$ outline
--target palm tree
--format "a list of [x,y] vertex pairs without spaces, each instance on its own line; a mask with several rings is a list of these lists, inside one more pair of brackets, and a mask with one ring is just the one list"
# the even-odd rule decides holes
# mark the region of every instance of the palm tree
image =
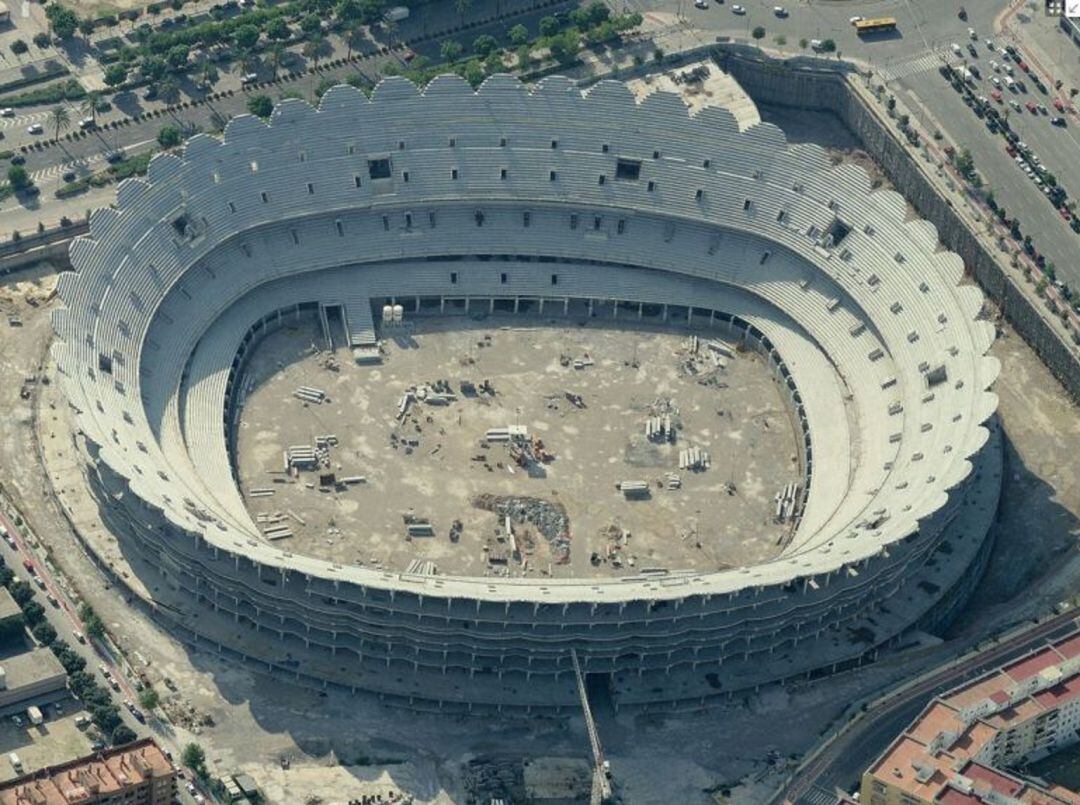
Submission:
[[312,59],[314,68],[318,66],[318,62],[321,54],[323,44],[323,40],[321,36],[315,35],[303,45],[303,55],[308,58]]
[[98,106],[101,100],[101,93],[96,91],[90,91],[87,95],[80,107],[80,111],[85,117],[89,117],[94,125],[96,125],[96,115],[98,110]]
[[170,103],[176,100],[179,94],[180,86],[178,79],[174,75],[170,74],[159,81],[157,84],[158,91],[161,97]]
[[470,8],[472,4],[472,0],[456,0],[455,5],[456,10],[460,18],[460,24],[463,24],[464,20],[464,16]]
[[270,44],[267,50],[270,66],[272,66],[274,78],[277,78],[279,69],[285,52],[285,48],[283,44],[279,42]]
[[57,106],[52,109],[50,117],[55,129],[55,134],[54,139],[59,139],[59,135],[62,129],[66,129],[70,123],[70,115],[66,107],[62,106]]

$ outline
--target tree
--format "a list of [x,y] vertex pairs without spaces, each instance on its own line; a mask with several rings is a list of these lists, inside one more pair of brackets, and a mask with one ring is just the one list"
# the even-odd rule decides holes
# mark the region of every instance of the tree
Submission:
[[163,99],[170,103],[175,102],[179,95],[180,85],[179,81],[175,75],[170,74],[161,79],[157,84],[157,88],[160,95]]
[[462,70],[462,74],[466,81],[474,88],[478,87],[483,81],[486,75],[480,60],[472,59],[463,66]]
[[33,36],[33,44],[40,49],[44,49],[50,45],[50,38],[45,32],[39,32]]
[[447,61],[456,61],[463,55],[463,47],[459,42],[452,40],[446,40],[442,45],[440,50],[442,58]]
[[146,687],[141,693],[139,699],[142,706],[148,710],[152,710],[156,709],[159,703],[159,696],[156,690],[151,687]]
[[384,18],[386,7],[385,0],[360,0],[360,4],[361,12],[360,21],[367,25],[371,25]]
[[88,18],[79,19],[78,26],[79,32],[85,37],[89,37],[95,29],[94,21]]
[[96,682],[90,673],[82,669],[69,672],[68,683],[71,690],[78,696],[85,699],[85,692],[96,686]]
[[246,24],[238,27],[233,34],[233,38],[236,46],[244,50],[249,50],[254,47],[260,37],[259,29],[254,24]]
[[164,60],[156,56],[146,56],[140,64],[140,71],[143,76],[152,82],[158,82],[162,80],[167,72],[168,68]]
[[321,19],[315,14],[309,14],[302,19],[300,25],[302,31],[309,37],[321,33]]
[[289,39],[291,35],[291,29],[285,20],[280,17],[276,17],[268,23],[265,30],[269,40],[282,41]]
[[477,37],[473,44],[473,49],[476,54],[482,58],[486,58],[492,52],[498,48],[498,41],[491,35],[486,34]]
[[185,745],[181,754],[181,761],[183,765],[197,772],[201,777],[205,770],[205,752],[199,744],[193,742]]
[[323,49],[324,41],[321,36],[314,36],[304,44],[302,51],[303,55],[307,58],[312,59],[314,67],[317,67]]
[[55,628],[47,621],[43,620],[32,629],[32,634],[38,642],[45,646],[50,646],[56,638],[57,634]]
[[174,125],[167,125],[161,128],[157,136],[157,140],[162,147],[167,149],[176,147],[182,142],[182,134],[180,128]]
[[[30,600],[22,608],[25,622],[32,627],[43,621],[44,615],[44,609],[42,605],[35,600]],[[29,181],[28,187],[33,182]]]
[[[27,582],[20,580],[15,580],[9,585],[8,590],[17,604],[22,607],[34,597],[34,593],[33,589]],[[17,168],[22,166],[13,166]],[[10,170],[9,172],[9,181],[10,179]]]
[[961,148],[955,158],[955,165],[958,171],[966,178],[970,176],[974,169],[974,163],[973,158],[970,152],[967,148]]
[[552,16],[545,16],[539,20],[538,28],[542,37],[551,37],[558,33],[561,27],[558,19]]
[[249,98],[247,105],[248,111],[252,114],[264,119],[269,117],[273,110],[273,101],[268,95],[256,95]]
[[104,83],[110,87],[116,87],[122,85],[127,80],[128,70],[123,64],[115,63],[106,67],[104,71]]
[[100,618],[88,604],[84,602],[80,607],[79,612],[79,616],[82,621],[84,626],[84,630],[89,637],[96,639],[101,639],[105,634],[105,629],[104,624]]
[[170,48],[166,55],[166,62],[171,69],[179,71],[187,66],[189,57],[189,49],[187,45],[183,44],[177,44]]
[[78,17],[73,11],[57,3],[54,3],[46,7],[46,17],[54,34],[61,40],[69,39],[76,31],[78,27]]
[[275,78],[276,78],[286,51],[285,46],[280,42],[273,42],[267,49],[267,57]]
[[529,39],[529,33],[527,28],[522,24],[518,24],[509,29],[508,34],[509,40],[513,45],[518,46],[525,44]]
[[808,47],[809,41],[805,38],[801,38],[799,41],[799,47],[804,50]]
[[10,48],[15,55],[22,55],[28,52],[29,47],[24,40],[16,39],[10,43]]
[[656,64],[662,63],[665,56],[665,52],[660,48],[656,48],[653,52],[653,59]]
[[787,44],[786,36],[782,35],[777,35],[774,40],[778,46],[783,46]]
[[760,40],[764,38],[766,34],[766,29],[762,26],[756,26],[752,31],[752,37],[756,40]]
[[836,51],[836,45],[834,40],[830,39],[825,39],[821,45],[821,49],[823,52],[830,53]]
[[334,9],[334,15],[337,20],[344,25],[348,26],[360,22],[363,12],[359,0],[339,0]]
[[[19,191],[29,187],[32,183],[26,169],[20,165],[13,165],[8,168],[7,175],[7,179],[9,183],[14,190]],[[15,602],[19,603],[17,598]]]
[[111,735],[111,743],[115,746],[126,744],[136,740],[137,736],[135,732],[125,724],[121,723],[115,727]]
[[580,46],[580,36],[577,29],[571,28],[556,36],[551,38],[549,45],[552,55],[561,65],[566,66],[573,63],[576,59]]
[[101,102],[101,93],[97,91],[90,91],[87,94],[80,107],[80,112],[87,118],[91,120],[93,125],[96,125],[96,116],[98,112],[98,107]]
[[118,709],[114,704],[105,704],[103,705],[95,705],[90,708],[91,716],[93,721],[103,733],[110,734],[122,723]]
[[210,88],[219,80],[219,73],[215,65],[208,60],[203,62],[200,74],[202,83],[205,88]]

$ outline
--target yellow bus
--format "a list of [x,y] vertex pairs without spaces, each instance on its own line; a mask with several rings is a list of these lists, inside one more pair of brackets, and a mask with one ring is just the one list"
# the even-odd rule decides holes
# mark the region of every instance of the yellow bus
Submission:
[[890,17],[860,20],[855,23],[857,34],[861,36],[868,34],[883,33],[895,31],[897,23],[895,19]]

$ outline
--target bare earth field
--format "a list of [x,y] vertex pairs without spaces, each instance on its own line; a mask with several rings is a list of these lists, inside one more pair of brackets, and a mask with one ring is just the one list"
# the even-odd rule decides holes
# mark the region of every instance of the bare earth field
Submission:
[[[256,348],[249,366],[238,443],[241,483],[250,511],[269,528],[282,521],[295,534],[277,544],[330,560],[404,571],[411,560],[433,560],[440,574],[523,576],[608,576],[644,567],[713,570],[756,563],[775,555],[791,526],[774,522],[773,494],[800,476],[791,417],[769,369],[757,353],[737,353],[720,368],[707,357],[690,360],[687,330],[632,330],[557,324],[510,316],[476,323],[463,318],[420,319],[406,337],[386,340],[382,365],[356,365],[346,347],[336,351],[334,369],[326,369],[328,354],[312,350],[320,340],[315,322],[274,332]],[[522,561],[499,559],[508,553],[504,517],[477,505],[481,495],[530,499],[566,512],[569,552],[558,552],[561,537],[534,521],[514,524]],[[290,445],[311,445],[320,434],[337,437],[324,467],[288,476],[284,471],[283,451]],[[541,441],[551,460],[513,461],[509,444],[485,441],[487,430],[519,425]],[[399,418],[399,404],[409,388],[447,380],[453,399],[439,395],[440,404],[417,401]],[[693,445],[710,453],[712,465],[701,471],[679,470],[679,452]],[[645,438],[647,416],[669,414],[676,433],[672,440]],[[650,490],[644,499],[626,500],[617,485],[625,480],[645,480]],[[411,517],[431,522],[433,535],[406,538],[404,521]],[[292,395],[302,385],[326,391],[327,402],[307,404]],[[318,483],[318,475],[329,472],[340,478],[362,475],[364,483],[332,486]],[[475,383],[476,393],[460,393],[462,381]],[[671,473],[679,478],[680,489],[667,488]]]

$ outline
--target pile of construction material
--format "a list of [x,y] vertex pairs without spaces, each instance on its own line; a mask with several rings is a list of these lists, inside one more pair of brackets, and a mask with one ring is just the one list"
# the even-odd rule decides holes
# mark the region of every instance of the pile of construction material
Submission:
[[616,486],[623,494],[625,499],[641,499],[649,497],[650,489],[648,482],[643,480],[627,480],[619,482]]
[[786,484],[774,497],[775,509],[775,519],[779,522],[785,522],[794,519],[798,513],[799,503],[799,493],[801,486],[797,481]]
[[328,398],[325,391],[312,387],[302,386],[292,392],[294,397],[306,403],[317,404],[328,402]]
[[330,467],[330,448],[338,444],[338,438],[332,434],[316,436],[314,445],[293,445],[288,447],[284,454],[284,468],[286,473],[295,478],[301,470],[313,470]]
[[679,470],[703,471],[711,466],[711,461],[709,453],[696,446],[692,446],[680,450],[679,457]]
[[500,496],[485,493],[477,496],[472,500],[472,505],[477,508],[496,513],[503,519],[509,517],[511,522],[519,524],[530,523],[541,533],[547,541],[556,563],[562,564],[569,561],[570,539],[570,523],[565,508],[562,504],[531,497],[519,496]]
[[434,576],[437,575],[437,567],[433,561],[428,560],[412,559],[405,572],[409,574]]
[[256,515],[257,522],[262,530],[263,536],[270,541],[275,541],[290,538],[294,535],[292,528],[286,523],[288,517],[302,525],[306,524],[304,520],[290,510],[285,513],[277,512]]
[[702,343],[697,336],[690,336],[684,347],[686,357],[682,364],[683,371],[688,375],[709,377],[726,369],[727,362],[735,357],[735,348],[725,342],[715,339],[711,339]]
[[647,417],[645,425],[645,435],[650,441],[659,442],[674,442],[676,439],[676,431],[670,414],[658,415]]

